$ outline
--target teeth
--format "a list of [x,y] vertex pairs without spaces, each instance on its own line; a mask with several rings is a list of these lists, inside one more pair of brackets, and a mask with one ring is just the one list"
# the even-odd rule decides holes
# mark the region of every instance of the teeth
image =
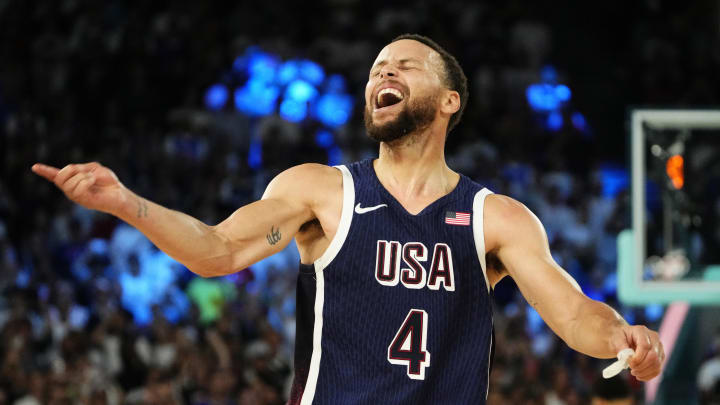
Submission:
[[381,90],[378,94],[377,99],[379,103],[381,96],[387,93],[393,94],[395,96],[402,101],[403,97],[403,96],[401,92],[396,89],[392,88],[386,88]]

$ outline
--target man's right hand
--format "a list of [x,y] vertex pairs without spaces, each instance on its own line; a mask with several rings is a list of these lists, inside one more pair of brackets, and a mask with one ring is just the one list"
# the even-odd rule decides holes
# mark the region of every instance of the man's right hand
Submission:
[[111,170],[96,162],[82,164],[69,164],[61,169],[38,163],[32,166],[32,171],[38,175],[54,183],[71,200],[87,208],[101,211],[115,215],[120,209],[126,198],[125,193],[126,189]]

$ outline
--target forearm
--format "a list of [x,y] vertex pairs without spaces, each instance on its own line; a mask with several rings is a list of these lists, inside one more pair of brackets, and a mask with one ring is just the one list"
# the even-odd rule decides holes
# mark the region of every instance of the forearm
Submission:
[[589,299],[583,300],[583,303],[576,307],[576,315],[569,324],[564,339],[568,345],[575,350],[596,358],[614,358],[617,354],[611,342],[611,336],[628,323],[616,312],[616,311],[606,304]]
[[214,232],[212,227],[186,214],[161,206],[135,194],[127,188],[123,195],[123,201],[116,212],[112,213],[143,233],[160,249],[195,273],[202,276],[212,276],[227,273],[231,265],[231,256],[221,237]]

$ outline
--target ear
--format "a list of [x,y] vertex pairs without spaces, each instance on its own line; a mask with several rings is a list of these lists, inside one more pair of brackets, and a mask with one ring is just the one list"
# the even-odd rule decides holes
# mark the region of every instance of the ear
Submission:
[[450,90],[446,90],[441,100],[441,111],[446,114],[451,115],[458,111],[460,109],[461,103],[460,97],[457,91]]

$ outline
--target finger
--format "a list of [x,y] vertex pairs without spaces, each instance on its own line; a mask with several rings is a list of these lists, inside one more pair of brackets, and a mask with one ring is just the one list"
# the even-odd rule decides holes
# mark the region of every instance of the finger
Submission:
[[81,171],[86,171],[91,172],[101,166],[98,162],[88,162],[90,163],[78,164],[78,167],[79,165]]
[[637,375],[636,376],[637,379],[641,381],[648,381],[658,376],[661,372],[661,367],[657,366],[649,369],[644,372]]
[[665,356],[664,347],[661,341],[658,340],[656,344],[654,346],[657,353],[658,353],[658,357],[661,364],[665,361]]
[[78,164],[70,164],[60,169],[54,180],[55,184],[62,189],[65,190],[65,183],[81,170]]
[[56,176],[59,171],[57,168],[39,163],[35,163],[31,168],[32,171],[38,175],[52,182]]
[[82,179],[86,179],[89,174],[83,173],[77,173],[67,180],[64,183],[62,187],[63,192],[69,197],[74,197],[74,191]]
[[636,346],[635,349],[635,353],[630,359],[628,363],[631,368],[637,367],[639,365],[643,362],[647,354],[651,350],[651,345],[649,336],[645,333],[641,333],[635,332],[632,336],[635,341]]
[[631,368],[632,372],[636,375],[643,375],[648,371],[652,369],[656,368],[661,364],[658,357],[657,353],[653,350],[648,352],[648,353],[642,363],[636,366]]
[[86,193],[91,186],[95,183],[95,177],[91,174],[89,174],[79,182],[75,188],[72,192],[74,198],[76,198]]

